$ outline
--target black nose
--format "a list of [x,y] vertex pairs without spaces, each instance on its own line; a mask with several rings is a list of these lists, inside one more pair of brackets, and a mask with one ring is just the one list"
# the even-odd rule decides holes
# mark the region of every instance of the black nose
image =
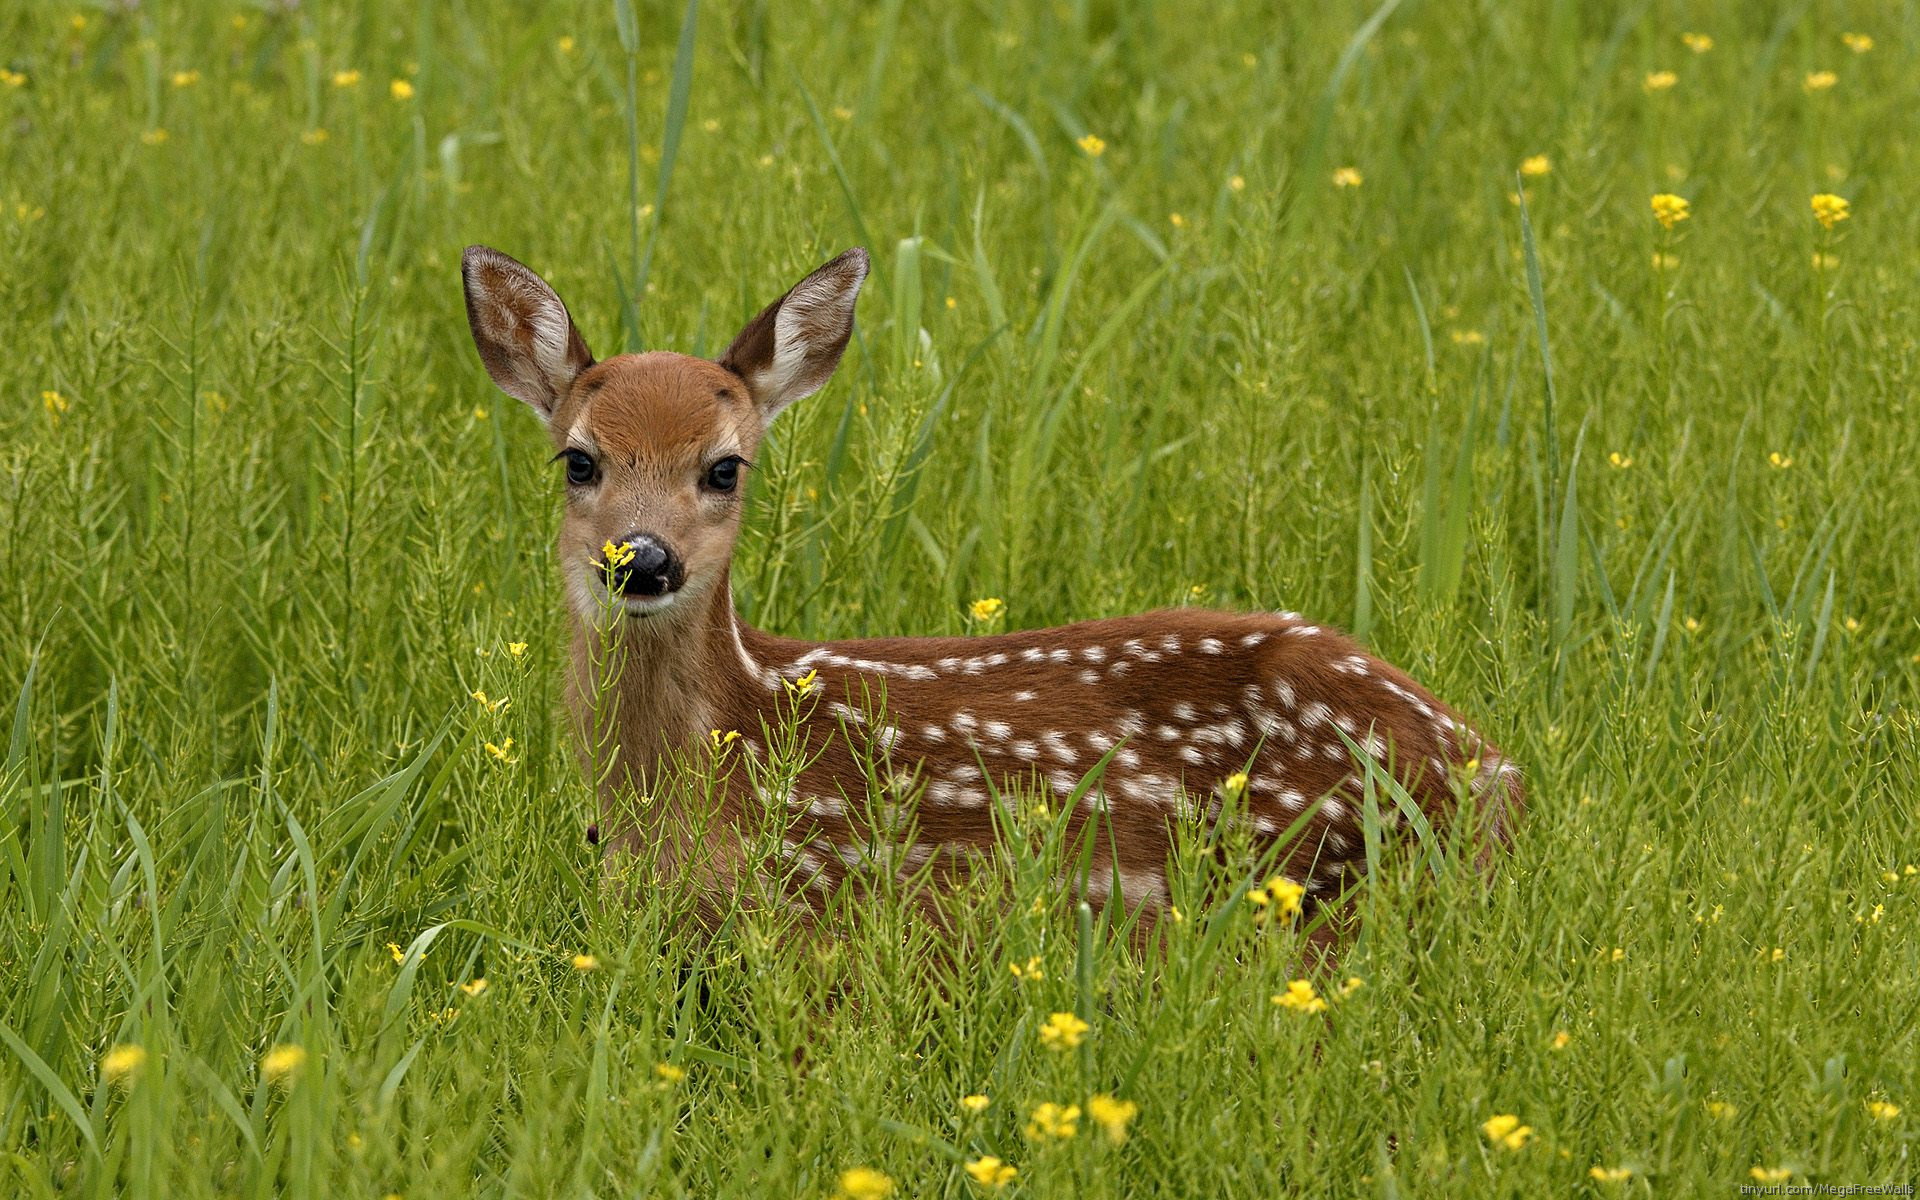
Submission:
[[619,546],[631,556],[616,555],[605,566],[610,585],[624,594],[632,596],[661,596],[678,590],[684,581],[684,571],[678,558],[663,542],[651,535],[635,533],[625,538]]

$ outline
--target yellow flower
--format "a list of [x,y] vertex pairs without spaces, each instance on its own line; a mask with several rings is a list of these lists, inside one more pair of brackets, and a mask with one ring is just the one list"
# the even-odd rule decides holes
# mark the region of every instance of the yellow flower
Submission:
[[653,1070],[656,1077],[668,1084],[676,1084],[684,1081],[687,1077],[688,1073],[686,1069],[673,1063],[661,1062],[655,1064]]
[[1696,54],[1705,54],[1714,48],[1714,40],[1711,36],[1700,33],[1690,32],[1681,34],[1681,39],[1686,48]]
[[1616,451],[1608,454],[1608,462],[1613,468],[1622,470],[1630,468],[1634,461],[1631,457]]
[[1826,229],[1830,230],[1838,223],[1850,218],[1850,202],[1839,195],[1828,193],[1812,195],[1811,208],[1815,219]]
[[1484,333],[1476,329],[1458,329],[1450,331],[1449,336],[1453,344],[1467,346],[1484,344],[1486,340]]
[[1811,265],[1814,270],[1821,271],[1837,269],[1840,261],[1837,256],[1816,251],[1811,256]]
[[1101,1126],[1109,1140],[1115,1144],[1123,1143],[1128,1137],[1128,1126],[1138,1114],[1138,1107],[1135,1102],[1119,1100],[1106,1093],[1097,1093],[1089,1098],[1087,1104],[1087,1115],[1097,1124]]
[[485,691],[477,689],[470,693],[470,697],[476,701],[480,707],[491,713],[499,712],[511,703],[510,698],[503,696],[496,699],[490,699]]
[[148,1059],[148,1053],[145,1048],[137,1044],[115,1044],[103,1056],[100,1063],[101,1078],[108,1083],[130,1086],[138,1076]]
[[1841,33],[1841,39],[1844,45],[1853,53],[1862,54],[1869,52],[1875,47],[1874,39],[1869,35],[1853,32]]
[[521,657],[527,649],[528,643],[524,642],[509,642],[506,647],[510,655],[514,657]]
[[1811,92],[1825,91],[1835,86],[1838,80],[1837,74],[1830,70],[1821,70],[1808,73],[1803,80],[1803,85],[1806,91]]
[[1773,451],[1768,454],[1768,462],[1775,469],[1788,469],[1793,465],[1794,459],[1777,451]]
[[415,94],[414,85],[408,80],[396,78],[390,82],[389,89],[390,97],[395,100],[400,101],[411,99]]
[[1515,1114],[1497,1114],[1483,1123],[1481,1127],[1483,1133],[1490,1143],[1509,1151],[1520,1151],[1533,1136],[1532,1127],[1521,1123]]
[[1285,992],[1274,994],[1270,1002],[1277,1006],[1305,1013],[1317,1013],[1327,1009],[1327,1002],[1318,995],[1312,983],[1304,978],[1290,981]]
[[316,146],[324,144],[331,138],[329,132],[323,128],[315,128],[303,132],[300,136],[302,143],[309,146]]
[[1665,229],[1671,230],[1675,225],[1690,218],[1690,203],[1684,198],[1671,193],[1660,193],[1652,196],[1650,202],[1653,215],[1656,221]]
[[972,1094],[960,1098],[959,1105],[964,1111],[970,1114],[977,1114],[983,1112],[991,1103],[991,1098],[983,1094]]
[[466,983],[460,985],[460,990],[470,998],[481,996],[488,988],[488,980],[484,977],[476,977]]
[[1011,972],[1017,980],[1024,982],[1035,982],[1044,980],[1046,977],[1042,960],[1040,956],[1031,956],[1024,965],[1016,962],[1010,962],[1009,967]]
[[1550,1042],[1551,1048],[1556,1051],[1562,1051],[1571,1043],[1572,1037],[1570,1033],[1564,1030],[1554,1032]]
[[361,72],[355,69],[345,69],[334,72],[332,76],[332,82],[335,87],[343,89],[357,86],[361,80]]
[[1237,192],[1244,191],[1246,182],[1243,176],[1237,174],[1229,178],[1228,185],[1231,191]]
[[832,110],[833,115],[838,119],[844,121],[851,120],[855,113],[853,109],[845,106],[836,105]]
[[1180,213],[1176,211],[1169,214],[1169,221],[1177,229],[1186,227],[1188,223],[1186,218]]
[[403,963],[405,958],[405,951],[396,943],[390,941],[387,945],[392,961],[397,965]]
[[194,69],[176,71],[171,74],[170,79],[172,86],[176,88],[185,88],[190,87],[198,83],[201,77],[200,72]]
[[1249,782],[1247,774],[1243,772],[1235,772],[1229,776],[1222,782],[1221,789],[1226,796],[1237,799],[1244,794]]
[[1364,179],[1363,174],[1354,166],[1342,166],[1332,172],[1331,181],[1334,186],[1342,188],[1356,188],[1362,186]]
[[882,1200],[892,1194],[895,1186],[890,1177],[875,1168],[859,1166],[841,1172],[836,1197],[842,1200]]
[[140,136],[142,143],[149,146],[155,146],[164,144],[171,138],[169,133],[165,128],[157,127],[143,132]]
[[969,606],[969,614],[972,620],[983,623],[993,621],[1004,615],[1006,608],[1005,601],[995,596],[973,600]]
[[1039,1029],[1042,1044],[1052,1050],[1065,1050],[1079,1047],[1091,1027],[1076,1015],[1068,1012],[1053,1012]]
[[41,396],[43,407],[49,417],[57,422],[62,415],[70,410],[70,401],[61,393],[54,390],[43,390]]
[[597,958],[593,954],[580,953],[571,957],[571,964],[574,970],[581,972],[590,972],[598,969],[599,965]]
[[12,71],[4,68],[0,68],[0,83],[11,88],[21,88],[27,83],[28,77],[25,73]]
[[262,1077],[269,1082],[284,1085],[290,1084],[303,1068],[308,1058],[308,1053],[303,1047],[296,1044],[276,1044],[261,1058],[260,1069]]
[[1708,1115],[1717,1120],[1730,1120],[1737,1115],[1738,1110],[1736,1106],[1728,1102],[1717,1099],[1708,1099],[1703,1106]]
[[1108,143],[1091,132],[1076,140],[1077,144],[1082,151],[1091,158],[1099,158],[1104,152]]
[[1035,1108],[1025,1128],[1026,1137],[1036,1141],[1069,1139],[1076,1135],[1081,1109],[1076,1105],[1061,1105],[1046,1101]]
[[1532,178],[1544,176],[1550,173],[1552,169],[1551,159],[1546,155],[1540,154],[1530,156],[1522,160],[1519,167],[1520,174],[1525,177]]
[[1366,986],[1366,982],[1363,978],[1356,976],[1347,976],[1339,986],[1339,997],[1344,1000]]
[[517,756],[511,753],[515,743],[513,738],[507,737],[503,743],[497,744],[490,742],[485,743],[485,751],[496,760],[506,765],[511,765],[517,761]]
[[1680,261],[1677,255],[1656,251],[1651,256],[1651,267],[1656,270],[1672,270],[1678,268]]
[[1649,93],[1665,91],[1675,86],[1678,81],[1677,74],[1670,70],[1657,70],[1647,74],[1643,81],[1644,88]]
[[622,566],[631,561],[634,556],[635,552],[631,545],[625,542],[617,544],[608,539],[601,548],[602,558],[607,566],[616,568]]
[[965,1171],[972,1180],[983,1187],[997,1190],[1005,1187],[1017,1177],[1018,1169],[995,1156],[987,1155],[965,1163]]
[[556,47],[561,54],[570,55],[575,51],[577,45],[576,40],[572,35],[558,37]]
[[1902,1109],[1897,1105],[1883,1099],[1875,1099],[1867,1102],[1865,1107],[1869,1115],[1877,1121],[1889,1122],[1900,1116]]
[[1596,1165],[1589,1168],[1589,1176],[1600,1183],[1623,1183],[1633,1175],[1632,1169],[1624,1166],[1616,1167],[1604,1167]]
[[1252,887],[1246,895],[1251,906],[1255,924],[1262,924],[1271,919],[1286,920],[1300,914],[1306,889],[1301,885],[1282,876],[1274,876],[1263,885]]
[[1756,1165],[1750,1168],[1749,1174],[1752,1179],[1764,1184],[1776,1184],[1784,1182],[1791,1178],[1792,1172],[1789,1168],[1781,1167],[1764,1167]]

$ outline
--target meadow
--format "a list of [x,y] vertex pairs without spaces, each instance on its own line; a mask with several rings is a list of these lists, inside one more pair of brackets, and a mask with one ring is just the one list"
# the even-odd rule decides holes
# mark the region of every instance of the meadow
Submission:
[[[1919,420],[1919,18],[1902,4],[1217,3],[1205,17],[1139,0],[1046,3],[215,3],[29,5],[0,13],[0,696],[0,1190],[19,1196],[1350,1196],[1723,1195],[1752,1182],[1907,1183],[1920,1124]],[[561,484],[534,416],[492,388],[469,343],[457,265],[468,242],[497,245],[551,279],[598,354],[653,347],[714,355],[761,304],[850,244],[874,254],[855,339],[833,384],[783,416],[757,468],[733,586],[748,621],[809,638],[1021,628],[1181,604],[1295,610],[1353,631],[1476,721],[1526,769],[1531,810],[1490,885],[1452,854],[1389,847],[1355,903],[1365,923],[1334,972],[1302,978],[1297,937],[1225,877],[1144,951],[1047,882],[1056,847],[1016,845],[1004,891],[972,897],[937,937],[886,879],[836,909],[824,944],[751,913],[700,939],[674,886],[610,889],[585,831],[596,815],[558,704],[566,630],[552,544]]]

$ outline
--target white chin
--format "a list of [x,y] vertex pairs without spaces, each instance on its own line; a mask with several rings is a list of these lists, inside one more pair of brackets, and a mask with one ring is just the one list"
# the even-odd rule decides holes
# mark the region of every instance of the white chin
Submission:
[[629,615],[642,617],[649,616],[662,612],[672,607],[679,597],[679,592],[656,596],[620,596],[617,607],[624,609]]

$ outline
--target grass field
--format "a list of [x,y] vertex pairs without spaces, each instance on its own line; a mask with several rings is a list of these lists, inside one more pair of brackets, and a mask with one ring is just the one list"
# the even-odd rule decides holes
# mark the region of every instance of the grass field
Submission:
[[[434,5],[17,5],[0,16],[0,681],[14,716],[0,730],[0,1191],[26,1196],[974,1196],[1723,1195],[1752,1182],[1906,1183],[1920,1120],[1920,749],[1914,695],[1920,676],[1920,289],[1920,17],[1901,4],[1215,4],[1208,18],[1154,4],[704,4]],[[854,243],[874,252],[855,341],[833,384],[783,417],[759,467],[734,587],[749,621],[794,637],[965,632],[973,599],[1004,598],[1007,629],[1183,604],[1295,609],[1354,631],[1476,720],[1527,769],[1532,810],[1491,889],[1450,860],[1390,855],[1357,901],[1368,922],[1311,1012],[1273,1003],[1300,970],[1293,936],[1234,901],[1186,913],[1145,956],[1048,887],[1046,854],[1019,856],[1012,900],[971,903],[942,953],[894,887],[845,906],[829,949],[747,916],[703,944],[671,886],[616,902],[583,835],[595,809],[558,710],[565,627],[551,546],[560,486],[535,418],[492,388],[469,343],[456,268],[466,242],[496,244],[552,279],[597,352],[659,347],[708,354],[805,270]],[[1056,1011],[1085,1018],[1082,1042],[1041,1034]]]

